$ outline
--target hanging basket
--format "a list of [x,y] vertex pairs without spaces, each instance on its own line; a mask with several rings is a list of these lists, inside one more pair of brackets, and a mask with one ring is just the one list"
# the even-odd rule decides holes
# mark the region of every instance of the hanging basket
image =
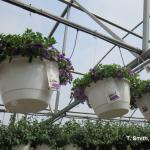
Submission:
[[29,144],[27,145],[14,146],[13,145],[12,150],[30,150],[30,145]]
[[124,79],[120,79],[108,78],[109,79],[100,80],[95,83],[93,83],[88,87],[86,88],[85,93],[89,100],[89,103],[94,110],[97,116],[98,116],[101,118],[109,119],[110,118],[120,117],[125,114],[128,113],[130,106],[130,89],[128,81]]
[[[17,57],[13,59],[11,63],[8,62],[8,60],[1,63],[0,66],[1,74],[0,72],[1,88],[1,94],[2,100],[7,110],[11,112],[22,113],[26,114],[27,113],[35,113],[44,109],[47,107],[52,94],[52,90],[48,90],[49,86],[48,84],[53,82],[59,83],[59,77],[58,66],[56,62],[42,61],[38,59],[34,59],[31,63],[28,62],[28,58],[24,57]],[[48,82],[49,79],[49,83]]]
[[50,146],[43,144],[42,145],[38,145],[36,148],[36,150],[51,150]]
[[136,99],[136,104],[138,108],[139,108],[141,112],[147,120],[150,120],[150,93],[147,93],[143,95],[142,96],[140,99]]

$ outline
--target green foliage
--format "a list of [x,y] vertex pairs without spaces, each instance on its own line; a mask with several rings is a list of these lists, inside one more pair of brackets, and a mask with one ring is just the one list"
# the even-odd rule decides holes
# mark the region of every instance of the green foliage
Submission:
[[87,148],[91,146],[95,146],[100,144],[102,140],[101,138],[102,133],[101,130],[102,132],[101,128],[102,130],[101,126],[98,125],[101,125],[93,122],[87,121],[86,121],[84,125],[86,136],[86,146]]
[[32,58],[30,57],[34,57],[41,56],[42,55],[43,49],[47,49],[51,46],[56,43],[55,39],[53,38],[51,38],[43,37],[41,33],[37,32],[32,32],[32,30],[28,29],[21,35],[9,35],[11,34],[6,35],[4,34],[0,34],[0,51],[1,49],[0,56],[0,62],[7,58],[9,58],[9,60],[12,60],[13,56],[20,55],[29,57],[30,60]]
[[131,93],[131,106],[136,107],[137,107],[136,104],[136,100],[142,98],[143,95],[147,93],[150,93],[150,80],[141,80],[140,78],[136,77],[133,78],[133,76],[130,80],[131,87],[130,85]]
[[102,134],[101,136],[103,137],[102,142],[103,145],[113,145],[114,141],[114,137],[118,136],[117,124],[114,122],[107,122],[103,124],[101,129],[102,131],[101,135]]
[[119,65],[115,64],[111,65],[103,65],[99,64],[101,65],[96,66],[96,68],[90,70],[89,73],[85,74],[82,78],[79,79],[78,77],[75,81],[74,79],[73,85],[73,89],[77,87],[84,87],[91,86],[89,85],[93,82],[97,82],[99,80],[103,80],[105,78],[111,78],[109,77],[116,78],[120,78],[118,79],[123,78],[130,79],[131,75],[127,69],[123,68]]
[[85,131],[85,128],[78,123],[74,120],[70,121],[69,121],[65,123],[63,127],[63,131],[65,136],[63,137],[65,137],[67,142],[66,144],[72,144],[70,143],[76,144],[80,146],[86,145],[85,144],[87,139],[87,135]]
[[10,150],[11,146],[11,141],[12,143],[10,136],[11,138],[11,134],[8,130],[7,126],[3,125],[1,125],[0,128],[0,148],[4,150]]
[[55,140],[56,140],[56,147],[62,147],[68,144],[68,137],[64,130],[65,129],[61,126],[57,129],[58,135]]
[[[81,124],[73,120],[65,123],[64,125],[53,124],[46,122],[37,122],[36,120],[31,122],[28,121],[24,118],[17,122],[8,126],[1,125],[0,128],[0,134],[1,132],[0,141],[0,147],[4,149],[5,150],[10,150],[12,146],[30,143],[32,148],[36,148],[37,145],[42,144],[46,144],[55,149],[57,148],[55,147],[62,147],[68,144],[76,144],[83,148],[84,149],[89,149],[92,147],[93,149],[97,147],[109,147],[110,150],[112,146],[113,145],[129,145],[135,142],[132,138],[133,136],[140,137],[146,136],[146,137],[150,138],[150,125],[148,124],[143,124],[139,125],[130,123],[119,122],[115,122],[105,121],[107,122],[99,121],[95,121],[97,122],[87,120]],[[135,144],[140,145],[148,141],[143,141],[137,140]],[[127,139],[127,136],[130,136],[131,140]]]
[[30,132],[30,126],[31,128],[29,121],[28,121],[24,118],[21,119],[21,120],[13,124],[10,124],[7,129],[7,133],[8,132],[10,136],[11,144],[13,146],[24,144],[27,144],[29,141],[31,135]]
[[142,97],[143,94],[149,92],[150,92],[150,80],[141,80],[137,78],[133,79],[131,82],[132,84],[131,89],[133,96],[138,97],[136,98]]
[[31,136],[30,137],[31,146],[35,148],[38,145],[46,144],[47,145],[52,146],[52,147],[56,145],[56,139],[59,133],[58,130],[59,132],[59,127],[58,125],[54,125],[50,123],[49,124],[44,122],[40,123],[39,124],[37,120],[36,120],[32,122],[31,127],[32,125],[30,132]]

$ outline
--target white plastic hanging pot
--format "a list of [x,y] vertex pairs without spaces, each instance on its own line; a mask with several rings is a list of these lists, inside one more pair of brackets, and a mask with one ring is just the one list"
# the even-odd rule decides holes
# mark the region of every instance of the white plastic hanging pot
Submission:
[[150,93],[147,93],[143,95],[142,96],[141,98],[136,100],[136,104],[140,110],[141,112],[147,120],[150,120]]
[[69,144],[65,146],[65,150],[81,150],[81,149],[78,145],[74,144]]
[[36,148],[36,150],[51,150],[50,146],[43,144],[42,145],[38,145]]
[[111,118],[120,117],[125,114],[128,113],[130,106],[130,89],[128,81],[124,79],[119,79],[110,78],[106,79],[97,81],[99,82],[93,83],[90,86],[85,89],[85,93],[89,100],[89,103],[94,110],[96,115],[100,117],[101,118],[107,119]]
[[12,150],[30,150],[30,145],[29,144],[27,145],[14,146],[13,145]]
[[40,111],[44,109],[48,106],[49,101],[52,94],[52,90],[49,90],[49,83],[51,87],[53,83],[58,84],[59,84],[59,75],[58,66],[56,62],[44,61],[40,61],[39,59],[35,59],[30,63],[28,62],[28,58],[24,57],[17,57],[13,59],[11,63],[8,62],[8,60],[1,63],[0,66],[0,70],[1,92],[2,100],[7,110],[11,112],[22,113],[26,114],[27,113],[34,113]]

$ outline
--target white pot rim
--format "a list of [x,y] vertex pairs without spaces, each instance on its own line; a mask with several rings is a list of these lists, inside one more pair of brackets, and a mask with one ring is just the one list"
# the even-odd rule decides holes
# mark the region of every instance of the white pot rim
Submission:
[[114,80],[123,81],[129,84],[129,80],[125,78],[117,79],[119,78],[108,77],[110,78],[103,78],[102,80],[98,80],[95,84],[95,82],[92,82],[90,85],[90,87],[86,87],[85,90],[85,92],[84,92],[86,96],[87,96],[86,92],[87,94],[93,86],[94,87],[97,83],[98,82],[109,80],[112,80],[110,79]]
[[[11,63],[13,63],[15,61],[21,61],[22,59],[22,62],[33,63],[28,61],[29,57],[25,56],[17,55],[18,56],[13,56],[12,60],[10,61],[12,62],[9,62],[9,58],[7,58],[0,63],[0,65]],[[37,62],[56,62],[57,64],[57,61],[52,60],[48,60],[44,58],[43,59],[42,61],[39,57],[38,55],[37,58],[34,58],[34,56],[32,61]]]

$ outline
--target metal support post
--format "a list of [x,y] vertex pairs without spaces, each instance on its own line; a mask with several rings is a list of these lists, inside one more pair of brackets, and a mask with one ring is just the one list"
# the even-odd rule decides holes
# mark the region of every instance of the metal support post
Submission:
[[56,95],[55,108],[54,113],[56,114],[58,111],[59,102],[60,94],[60,90],[58,88]]
[[[65,26],[64,36],[63,45],[62,52],[65,53],[67,40],[68,28],[68,26]],[[60,91],[58,88],[56,96],[55,109],[54,113],[56,114],[58,111],[59,101],[60,95]],[[66,19],[68,20],[70,15],[70,10],[71,8],[69,4],[65,13],[67,13]]]
[[[68,28],[68,26],[65,26],[64,37],[63,41],[63,45],[62,52],[65,53],[67,40]],[[70,12],[71,8],[69,7],[67,11],[67,14],[66,19],[69,20],[70,14]]]
[[147,51],[149,48],[149,15],[150,9],[149,11],[150,7],[150,0],[144,0],[143,13],[143,40],[142,47],[143,51]]

